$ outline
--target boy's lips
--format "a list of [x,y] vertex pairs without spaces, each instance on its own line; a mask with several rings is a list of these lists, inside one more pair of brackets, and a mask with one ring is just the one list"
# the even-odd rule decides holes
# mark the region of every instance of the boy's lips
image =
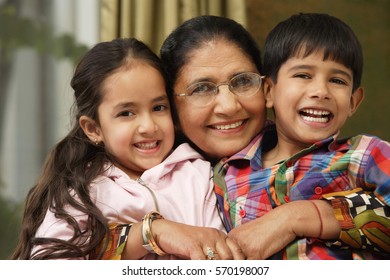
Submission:
[[312,122],[326,123],[330,121],[333,117],[333,115],[330,111],[322,109],[309,108],[306,108],[299,110],[299,113],[305,121]]

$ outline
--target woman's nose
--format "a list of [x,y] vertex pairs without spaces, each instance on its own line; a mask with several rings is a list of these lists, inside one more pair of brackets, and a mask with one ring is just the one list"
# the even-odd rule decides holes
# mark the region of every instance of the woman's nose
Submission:
[[239,101],[239,97],[232,92],[230,90],[228,85],[223,84],[218,87],[219,91],[217,95],[216,96],[215,103],[216,101],[215,108],[215,112],[217,113],[229,115],[236,113],[237,111],[241,109],[241,105]]

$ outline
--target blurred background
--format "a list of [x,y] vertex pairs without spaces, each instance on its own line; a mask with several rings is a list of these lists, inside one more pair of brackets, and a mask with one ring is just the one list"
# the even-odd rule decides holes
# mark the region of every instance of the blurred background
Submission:
[[25,196],[38,178],[42,164],[49,150],[69,130],[70,108],[72,101],[72,91],[69,85],[75,64],[83,53],[97,42],[109,40],[118,37],[135,37],[144,41],[158,53],[162,41],[176,26],[185,20],[198,15],[207,14],[219,15],[229,17],[243,24],[253,35],[261,48],[268,32],[280,21],[295,13],[304,12],[315,12],[328,13],[341,19],[351,26],[361,41],[365,58],[365,64],[362,83],[366,90],[366,98],[357,113],[348,122],[342,132],[343,136],[361,133],[373,134],[390,141],[390,90],[386,82],[390,76],[390,47],[389,42],[390,12],[390,1],[386,0],[194,0],[0,0],[0,223],[0,259],[8,259],[16,243]]

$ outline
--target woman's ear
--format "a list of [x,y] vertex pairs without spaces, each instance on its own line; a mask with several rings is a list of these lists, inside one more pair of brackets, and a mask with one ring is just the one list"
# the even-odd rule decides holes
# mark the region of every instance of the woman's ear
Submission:
[[356,111],[362,102],[364,98],[364,89],[361,87],[359,87],[352,93],[350,103],[350,108],[349,117],[351,117]]
[[274,88],[274,84],[271,78],[267,77],[265,77],[263,81],[264,83],[264,87],[263,87],[265,98],[266,103],[265,101],[266,108],[270,109],[273,108],[273,104],[274,92],[273,93]]
[[81,116],[79,120],[79,124],[82,129],[87,137],[94,143],[97,145],[98,144],[103,140],[102,138],[102,134],[100,128],[96,122],[96,121],[87,116],[83,115],[84,116]]

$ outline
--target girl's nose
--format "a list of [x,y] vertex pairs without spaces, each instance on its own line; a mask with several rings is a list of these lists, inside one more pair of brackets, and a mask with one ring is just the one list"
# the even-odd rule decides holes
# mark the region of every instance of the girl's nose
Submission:
[[157,126],[152,117],[153,116],[148,115],[146,116],[144,116],[141,118],[139,120],[138,132],[141,134],[143,134],[154,133],[156,130],[157,132]]

